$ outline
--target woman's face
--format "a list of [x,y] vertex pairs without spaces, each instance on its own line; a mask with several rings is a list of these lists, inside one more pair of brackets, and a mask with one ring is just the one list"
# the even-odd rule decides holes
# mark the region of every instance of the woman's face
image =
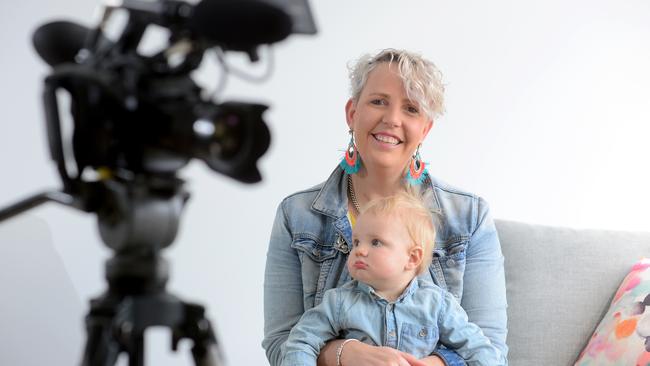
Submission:
[[403,170],[417,147],[425,138],[432,126],[432,122],[425,114],[417,103],[408,99],[403,83],[394,65],[385,62],[376,66],[369,74],[366,84],[357,101],[349,100],[346,106],[346,114],[348,126],[354,131],[356,144],[365,167],[372,169],[377,168]]

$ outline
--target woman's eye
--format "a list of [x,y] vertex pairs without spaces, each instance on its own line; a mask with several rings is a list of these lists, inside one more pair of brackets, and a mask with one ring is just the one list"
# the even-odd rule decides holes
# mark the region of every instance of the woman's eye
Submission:
[[379,246],[381,245],[381,241],[378,239],[373,239],[371,242],[372,246]]
[[385,105],[385,101],[381,99],[372,99],[370,102],[371,104],[376,105]]
[[417,108],[413,106],[408,106],[407,109],[408,112],[412,114],[418,114],[419,112],[418,108]]

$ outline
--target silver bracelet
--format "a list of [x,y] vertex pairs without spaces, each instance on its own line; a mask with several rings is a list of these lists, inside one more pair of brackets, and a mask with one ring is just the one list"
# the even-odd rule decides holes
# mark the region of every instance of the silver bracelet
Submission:
[[346,344],[351,341],[359,341],[356,339],[346,339],[341,343],[337,349],[336,354],[336,362],[337,366],[342,366],[341,361],[341,357],[343,349]]

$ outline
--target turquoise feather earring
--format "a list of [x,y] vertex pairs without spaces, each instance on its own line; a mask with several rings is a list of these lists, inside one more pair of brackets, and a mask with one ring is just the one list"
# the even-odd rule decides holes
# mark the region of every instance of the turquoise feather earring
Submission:
[[412,157],[407,171],[406,178],[409,184],[416,186],[422,184],[427,174],[426,165],[421,159],[419,151],[421,144],[417,148],[415,153]]
[[350,141],[346,150],[344,158],[340,162],[340,167],[348,174],[353,174],[358,172],[360,168],[361,164],[361,160],[358,154],[358,151],[355,144],[353,130],[349,130],[350,136]]

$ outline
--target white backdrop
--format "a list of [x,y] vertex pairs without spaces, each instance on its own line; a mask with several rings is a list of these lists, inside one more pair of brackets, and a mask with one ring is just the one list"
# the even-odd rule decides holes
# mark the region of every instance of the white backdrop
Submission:
[[[343,110],[348,94],[346,62],[363,54],[387,47],[414,49],[432,59],[443,72],[447,86],[447,114],[437,122],[421,153],[434,174],[457,186],[484,196],[491,204],[494,217],[553,225],[649,231],[650,141],[650,3],[644,0],[513,1],[431,1],[326,0],[310,2],[320,31],[316,36],[293,36],[275,47],[275,72],[265,84],[251,84],[231,78],[222,98],[268,103],[272,107],[265,115],[273,135],[272,146],[259,162],[265,181],[248,187],[210,171],[203,163],[194,163],[181,172],[193,194],[184,214],[178,239],[165,255],[173,262],[170,289],[186,299],[206,304],[231,365],[266,365],[262,347],[262,282],[268,236],[277,203],[288,193],[323,181],[338,161],[348,139]],[[58,176],[48,157],[40,96],[42,79],[48,70],[29,45],[32,30],[46,20],[65,18],[88,24],[96,2],[87,0],[5,0],[0,6],[0,36],[4,47],[0,57],[0,102],[3,120],[0,124],[0,164],[2,171],[0,206],[41,189],[59,187]],[[94,218],[51,203],[31,213],[47,222],[55,250],[77,295],[68,299],[72,307],[87,309],[87,299],[103,291],[103,263],[110,253],[98,240]],[[154,331],[148,342],[153,365],[191,364],[187,352],[169,356],[167,333]],[[58,360],[77,363],[84,336],[81,312],[77,322],[42,324],[60,329],[60,335],[79,350],[76,354],[62,348]],[[30,350],[44,347],[38,344],[20,345],[25,364],[38,364],[44,355]],[[201,83],[215,86],[216,70],[207,68],[198,73]],[[31,294],[1,301],[29,302]],[[0,356],[10,349],[18,345],[0,344]],[[0,270],[0,277],[8,281],[12,274]],[[261,69],[239,62],[240,68]],[[2,241],[0,245],[21,245]]]

